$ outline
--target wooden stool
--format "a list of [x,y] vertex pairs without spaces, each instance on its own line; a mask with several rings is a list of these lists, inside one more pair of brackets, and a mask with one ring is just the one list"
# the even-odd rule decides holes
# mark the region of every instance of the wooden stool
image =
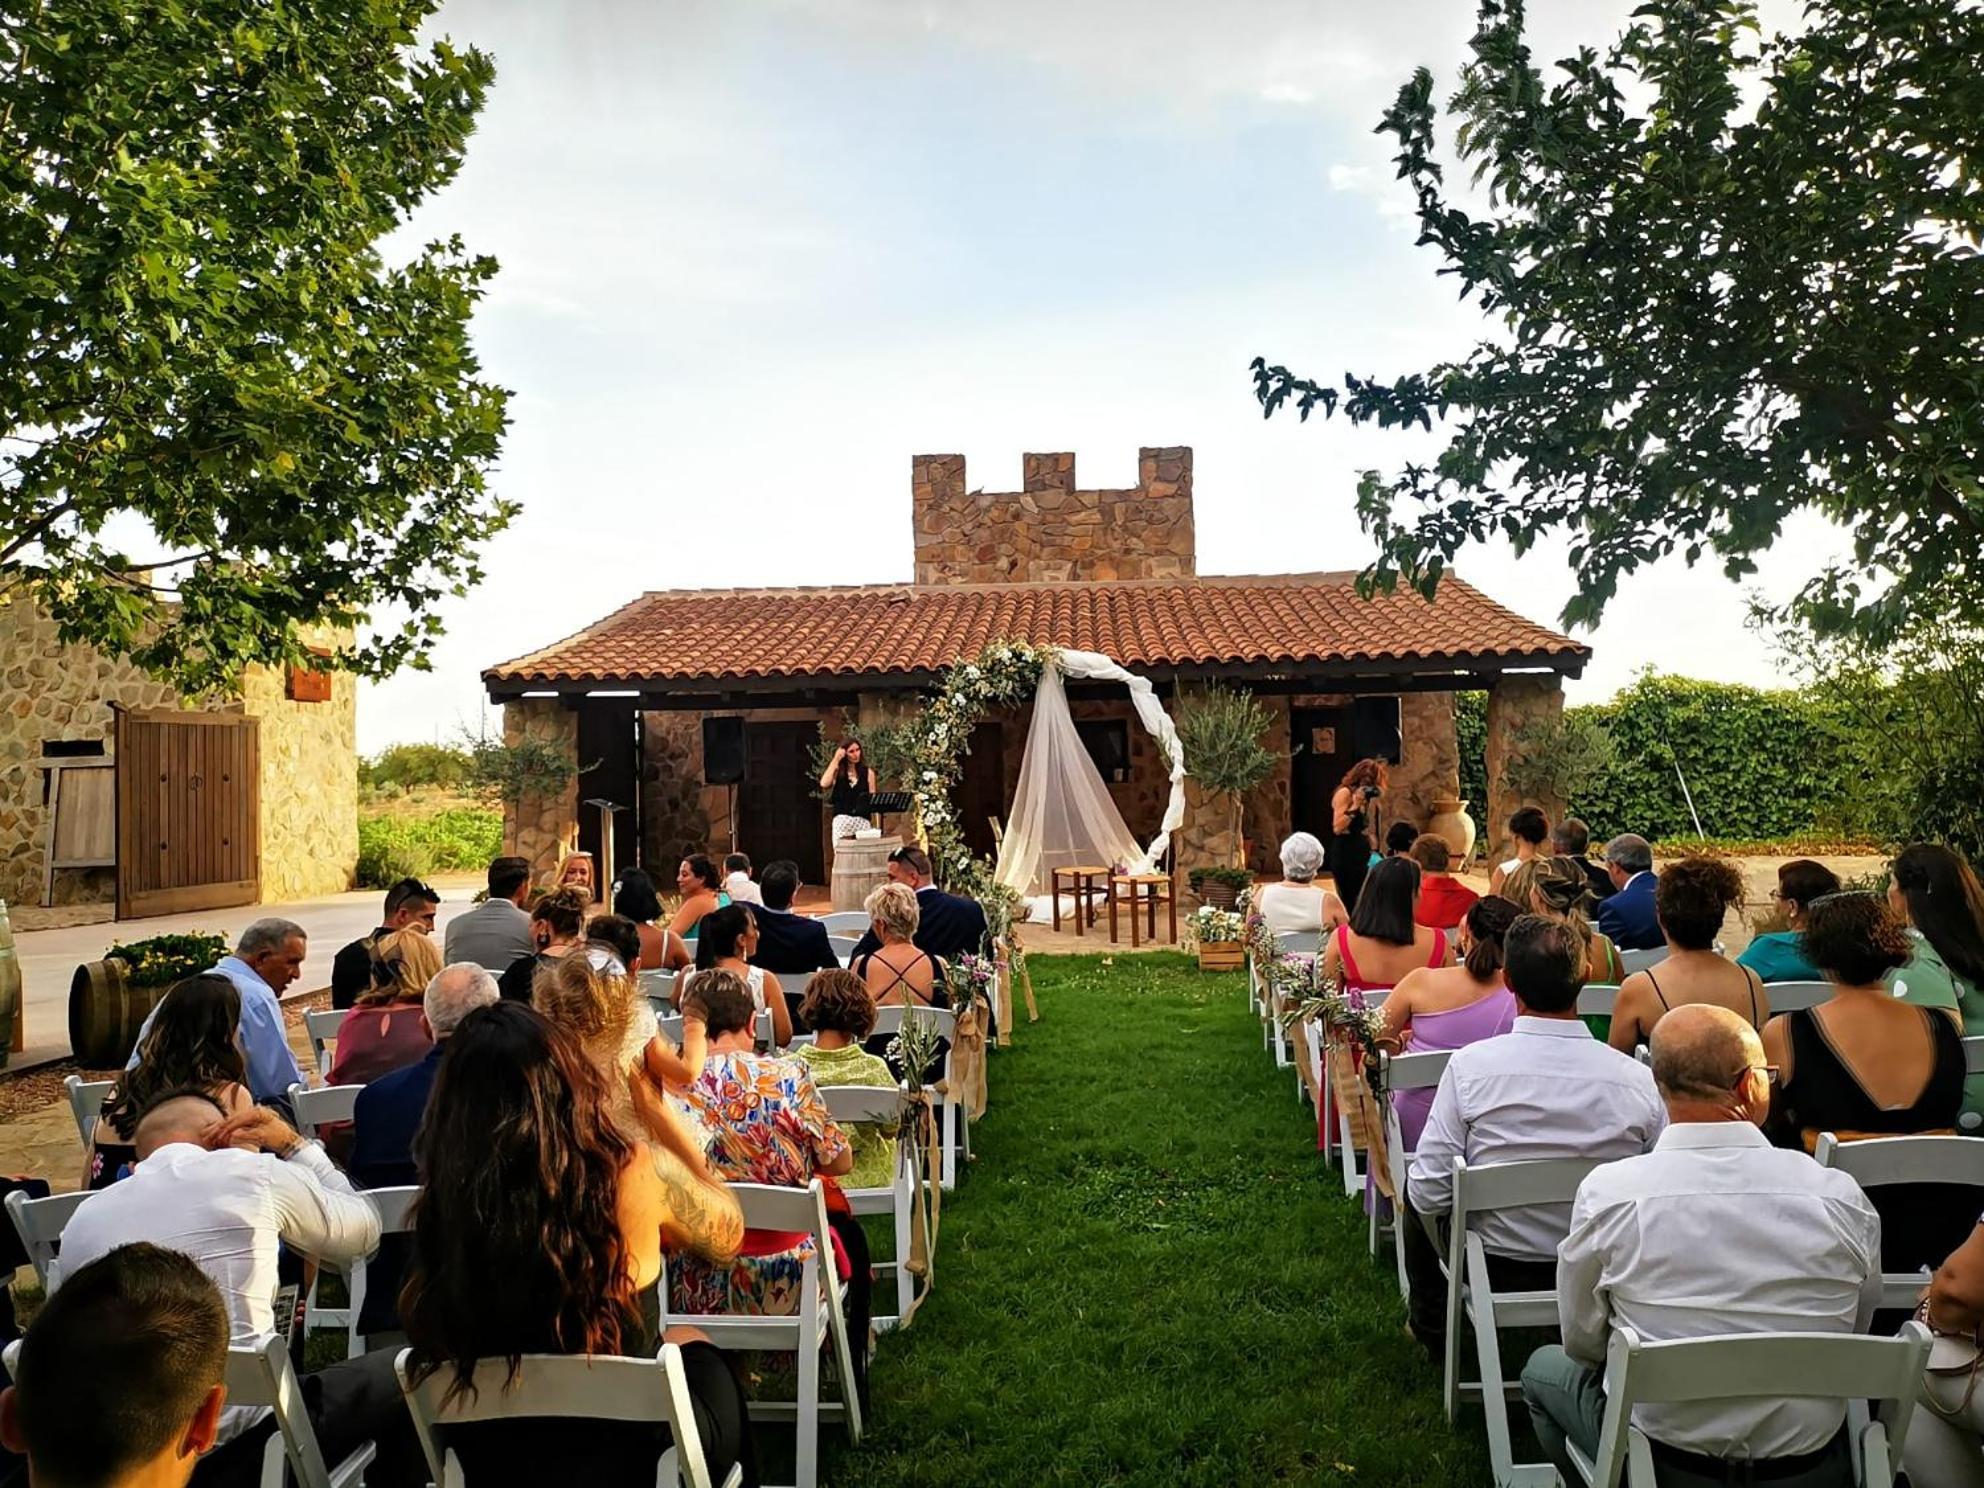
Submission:
[[1084,917],[1090,924],[1094,924],[1094,911],[1091,902],[1096,880],[1109,881],[1113,871],[1106,865],[1076,865],[1050,869],[1050,895],[1052,902],[1053,929],[1059,932],[1061,920],[1060,895],[1064,878],[1068,881],[1068,889],[1075,895],[1074,930],[1077,936],[1084,934]]
[[1126,885],[1129,891],[1129,923],[1133,949],[1141,946],[1139,919],[1140,909],[1148,914],[1148,939],[1157,942],[1157,910],[1160,899],[1168,905],[1169,943],[1177,944],[1177,897],[1172,875],[1167,873],[1148,873],[1134,875],[1112,874],[1110,880],[1110,937],[1112,945],[1117,942],[1117,885]]

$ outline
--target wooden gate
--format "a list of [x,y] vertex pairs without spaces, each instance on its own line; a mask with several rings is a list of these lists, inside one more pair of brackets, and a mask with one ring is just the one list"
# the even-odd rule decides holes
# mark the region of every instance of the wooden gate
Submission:
[[118,711],[115,762],[116,789],[118,917],[131,918],[250,904],[260,900],[258,720],[238,715],[166,710]]

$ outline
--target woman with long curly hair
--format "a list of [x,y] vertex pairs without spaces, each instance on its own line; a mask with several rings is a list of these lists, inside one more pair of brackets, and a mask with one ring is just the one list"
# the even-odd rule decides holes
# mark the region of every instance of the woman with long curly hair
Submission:
[[[605,1082],[571,1035],[527,1005],[500,1001],[469,1014],[449,1039],[415,1149],[424,1185],[413,1209],[412,1262],[399,1304],[418,1379],[445,1371],[451,1396],[468,1389],[478,1360],[506,1357],[514,1374],[522,1354],[541,1353],[652,1357],[663,1340],[658,1290],[666,1256],[690,1253],[720,1264],[735,1255],[744,1235],[739,1207],[719,1181],[623,1134],[607,1110]],[[642,1423],[516,1420],[454,1428],[448,1436],[471,1480],[602,1482],[650,1481],[667,1436]],[[707,1341],[672,1332],[666,1340],[681,1343],[704,1454],[718,1482],[740,1461],[754,1482],[743,1392],[732,1363]],[[643,1081],[638,1099],[651,1104],[655,1092]]]
[[1715,946],[1729,909],[1741,903],[1745,886],[1740,871],[1726,859],[1687,857],[1666,867],[1656,884],[1656,916],[1669,953],[1658,965],[1625,977],[1615,1001],[1608,1041],[1612,1047],[1628,1054],[1649,1040],[1655,1024],[1671,1008],[1693,1003],[1709,1003],[1729,1009],[1759,1030],[1769,1018],[1769,997],[1757,973],[1726,958]]
[[1337,896],[1347,912],[1354,912],[1370,863],[1372,849],[1371,814],[1388,783],[1388,766],[1382,758],[1372,757],[1357,761],[1345,774],[1332,796],[1332,839],[1328,857]]
[[137,1062],[120,1077],[102,1106],[86,1159],[83,1187],[98,1190],[127,1175],[136,1158],[134,1139],[139,1120],[160,1100],[198,1094],[228,1117],[253,1107],[244,1058],[239,1043],[240,995],[231,980],[217,973],[202,973],[174,984],[160,1001],[138,1053]]

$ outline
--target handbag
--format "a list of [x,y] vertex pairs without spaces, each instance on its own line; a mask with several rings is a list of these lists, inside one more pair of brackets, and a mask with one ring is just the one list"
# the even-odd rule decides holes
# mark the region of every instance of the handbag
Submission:
[[1924,1390],[1922,1399],[1936,1414],[1953,1419],[1967,1413],[1978,1386],[1980,1367],[1984,1365],[1984,1343],[1976,1333],[1952,1333],[1938,1330],[1931,1320],[1931,1298],[1925,1294],[1913,1315],[1931,1333],[1931,1347],[1925,1373],[1931,1379],[1954,1382],[1961,1380],[1964,1386],[1961,1398],[1954,1407],[1945,1409],[1934,1392]]

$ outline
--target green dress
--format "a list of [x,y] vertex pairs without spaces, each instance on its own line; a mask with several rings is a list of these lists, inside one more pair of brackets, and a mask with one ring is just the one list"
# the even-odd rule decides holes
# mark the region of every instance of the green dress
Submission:
[[[808,1066],[817,1086],[897,1086],[897,1082],[884,1060],[855,1044],[827,1051],[812,1045],[800,1046],[793,1055]],[[887,1188],[893,1183],[896,1165],[896,1142],[871,1125],[856,1125],[849,1130],[854,1158],[852,1170],[840,1180],[844,1189]]]
[[[1958,1009],[1966,1036],[1984,1035],[1984,990],[1956,975],[1926,938],[1912,926],[1907,932],[1916,948],[1911,962],[1888,977],[1888,986],[1906,1001],[1932,1007]],[[1984,1074],[1971,1074],[1966,1079],[1961,1130],[1984,1135]]]

